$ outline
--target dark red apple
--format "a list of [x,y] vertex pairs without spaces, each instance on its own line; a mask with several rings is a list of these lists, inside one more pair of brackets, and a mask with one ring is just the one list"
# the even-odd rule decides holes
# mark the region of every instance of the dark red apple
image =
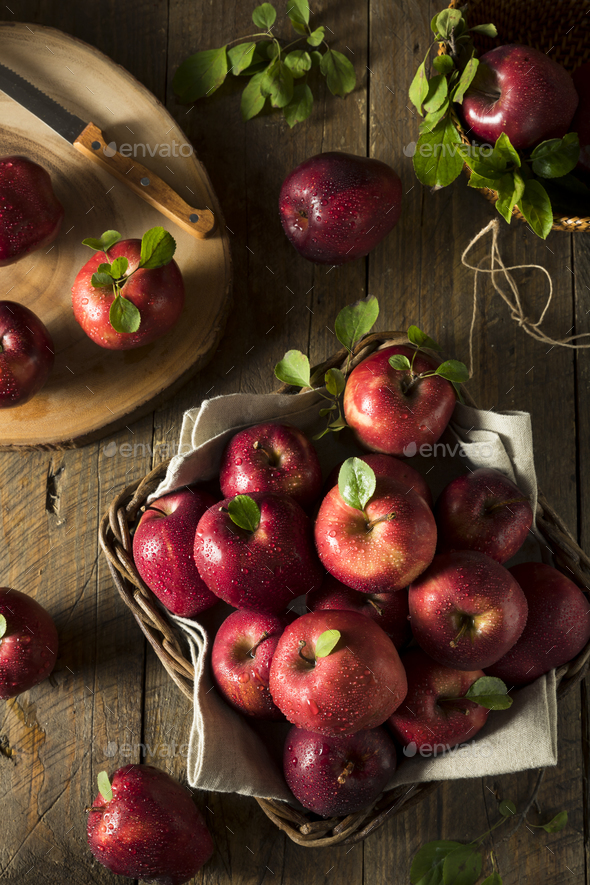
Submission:
[[474,737],[486,722],[489,710],[463,697],[472,684],[485,675],[481,669],[468,671],[453,669],[436,662],[420,649],[410,649],[401,657],[408,679],[408,692],[402,705],[392,714],[387,723],[398,741],[405,747],[410,746],[416,751],[429,747],[433,756]]
[[578,133],[580,144],[580,154],[578,167],[590,173],[590,61],[574,71],[573,80],[579,99],[578,107],[569,130]]
[[0,267],[11,264],[29,254],[50,244],[58,235],[64,215],[64,208],[55,196],[49,173],[42,167],[23,156],[9,156],[0,158]]
[[240,431],[229,442],[222,457],[220,469],[220,485],[224,497],[267,491],[288,495],[305,508],[314,503],[321,493],[322,481],[321,469],[315,448],[302,431],[292,425],[267,423]]
[[[359,455],[359,458],[370,466],[377,476],[387,477],[397,480],[405,486],[407,491],[411,489],[417,492],[432,509],[433,503],[432,494],[425,480],[420,473],[406,462],[392,456],[378,453],[363,455]],[[339,472],[342,462],[332,469],[325,484],[326,491],[337,485]]]
[[289,174],[283,183],[279,199],[279,212],[283,229],[292,244],[303,257],[318,264],[339,265],[366,255],[392,230],[401,215],[402,187],[400,178],[392,168],[379,160],[340,152],[327,152],[312,157],[302,163]]
[[[331,610],[309,613],[297,619],[284,630],[272,659],[269,684],[273,700],[289,721],[298,726],[320,734],[350,734],[382,724],[402,702],[407,690],[406,675],[394,645],[384,632],[369,618],[356,612]],[[320,656],[318,641],[328,631],[336,631],[331,634],[337,642],[326,656]]]
[[54,344],[48,331],[36,314],[23,305],[10,301],[0,301],[0,408],[8,408],[25,404],[39,392],[46,382],[54,363]]
[[578,103],[578,98],[572,78],[568,72],[545,53],[528,46],[510,44],[492,49],[481,57],[477,73],[463,100],[463,115],[471,136],[493,145],[503,132],[507,134],[513,147],[518,150],[528,148],[544,140],[563,137],[568,131]]
[[509,570],[521,587],[528,602],[528,619],[522,634],[516,643],[501,659],[486,669],[488,674],[499,677],[509,685],[522,685],[533,681],[543,674],[568,662],[581,652],[590,639],[590,605],[586,596],[569,578],[547,564],[529,562],[514,566]]
[[327,736],[293,726],[286,738],[283,763],[285,778],[290,789],[304,807],[324,817],[352,814],[370,806],[375,802],[395,772],[396,764],[395,744],[384,729],[380,727],[357,732],[350,736]]
[[161,885],[181,885],[191,879],[212,855],[214,847],[212,839],[204,820],[188,791],[166,773],[152,766],[131,764],[117,770],[111,778],[112,799],[105,798],[100,792],[88,810],[87,837],[91,852],[100,863],[115,874]]
[[443,552],[462,549],[477,550],[486,554],[500,563],[506,562],[518,551],[524,542],[533,522],[533,512],[528,500],[511,480],[497,470],[486,468],[481,468],[453,480],[443,491],[437,501],[435,511],[438,533],[438,551]]
[[415,352],[411,347],[394,345],[375,352],[357,366],[349,376],[345,390],[343,404],[346,421],[353,430],[360,445],[373,451],[399,456],[414,455],[421,445],[435,444],[446,427],[454,410],[456,399],[454,388],[450,382],[436,374],[421,379],[419,375],[431,373],[436,369],[436,364],[421,352],[414,357],[413,370],[396,370],[389,365],[389,358],[397,354],[405,356],[411,361]]
[[243,714],[263,719],[284,719],[283,715],[273,702],[268,686],[271,661],[280,637],[287,623],[285,619],[269,614],[241,610],[230,614],[220,626],[213,642],[211,664],[215,684],[226,701]]
[[36,600],[21,592],[7,588],[0,588],[0,699],[12,698],[36,685],[48,677],[55,666],[58,650],[58,634],[51,616]]
[[524,629],[527,617],[527,600],[515,578],[501,565],[484,554],[476,551],[459,551],[435,556],[431,565],[409,588],[410,621],[413,634],[422,649],[435,660],[447,666],[461,670],[487,669],[502,657],[518,640]]
[[168,610],[177,615],[190,618],[214,605],[219,600],[209,589],[199,574],[194,558],[194,540],[199,521],[205,512],[216,503],[214,497],[194,486],[184,488],[161,497],[150,504],[143,514],[133,536],[133,558],[141,578]]

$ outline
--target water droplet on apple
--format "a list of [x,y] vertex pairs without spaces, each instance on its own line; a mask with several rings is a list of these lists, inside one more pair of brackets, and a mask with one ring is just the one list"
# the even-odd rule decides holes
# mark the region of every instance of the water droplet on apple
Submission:
[[240,458],[236,459],[235,464],[236,466],[240,466],[242,464],[242,460],[243,459]]
[[317,705],[313,699],[308,699],[308,703],[310,711],[312,715],[316,715],[319,713],[319,709]]
[[242,672],[239,676],[238,678],[239,682],[243,684],[248,682],[250,677],[248,673],[246,672]]

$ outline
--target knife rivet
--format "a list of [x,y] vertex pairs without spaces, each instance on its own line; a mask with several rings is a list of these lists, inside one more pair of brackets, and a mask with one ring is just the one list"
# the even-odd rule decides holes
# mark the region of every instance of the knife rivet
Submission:
[[141,177],[140,183],[144,186],[148,186],[150,183],[150,179],[147,177],[143,177],[142,179]]
[[189,216],[189,220],[194,223],[196,223],[199,219],[199,215],[194,213]]
[[98,141],[94,141],[91,145],[94,150],[98,150],[101,146],[100,142]]

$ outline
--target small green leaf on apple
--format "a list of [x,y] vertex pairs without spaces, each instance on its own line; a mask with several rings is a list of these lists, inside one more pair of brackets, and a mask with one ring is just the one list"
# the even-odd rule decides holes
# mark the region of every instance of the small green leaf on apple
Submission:
[[113,797],[112,789],[110,781],[108,775],[106,771],[101,771],[98,775],[98,786],[100,794],[106,802],[112,801]]
[[0,640],[5,635],[7,627],[7,623],[6,619],[4,615],[0,614]]
[[454,383],[463,383],[469,380],[469,372],[467,368],[462,362],[455,360],[447,360],[439,365],[435,370],[435,374],[440,376]]
[[411,324],[407,331],[408,340],[417,347],[427,347],[432,350],[436,351],[440,351],[440,346],[430,337],[416,326]]
[[103,233],[99,239],[93,238],[83,239],[82,244],[88,246],[96,251],[104,251],[105,253],[114,245],[122,239],[121,234],[113,230],[108,230]]
[[446,855],[443,864],[443,881],[444,885],[475,885],[481,874],[482,866],[482,857],[481,852],[469,845],[463,845]]
[[222,85],[228,73],[228,66],[227,45],[216,49],[200,51],[190,56],[182,62],[176,71],[172,83],[174,91],[182,102],[191,103],[202,97],[210,95]]
[[389,364],[394,370],[399,371],[407,371],[411,370],[411,364],[407,356],[400,354],[395,354],[389,358]]
[[343,392],[346,384],[345,378],[342,372],[336,368],[330,368],[325,375],[325,385],[328,392],[333,396],[337,396]]
[[515,815],[517,810],[515,804],[510,800],[502,800],[499,804],[499,813],[504,817],[510,818]]
[[442,881],[442,868],[446,856],[463,845],[460,843],[448,840],[436,840],[424,844],[415,855],[410,870],[410,882],[414,885],[440,885]]
[[547,823],[540,826],[548,833],[552,833],[559,832],[564,829],[568,821],[568,813],[564,810],[555,815],[553,819]]
[[[120,256],[113,261],[111,267],[110,273],[114,280],[120,280],[125,274],[128,268],[129,263],[127,257],[123,256]],[[99,269],[100,272],[100,266]]]
[[508,695],[507,687],[503,681],[496,677],[485,676],[480,678],[473,683],[465,694],[465,698],[474,702],[488,709],[495,710],[508,709],[512,704],[512,699]]
[[142,238],[141,247],[140,268],[149,269],[154,269],[167,265],[173,258],[176,248],[176,243],[172,235],[161,227],[155,227],[145,232]]
[[316,659],[326,657],[333,651],[341,637],[340,631],[333,629],[328,629],[321,634],[317,641],[315,649],[315,655]]
[[120,294],[117,294],[110,307],[109,312],[109,320],[113,328],[120,333],[133,333],[139,330],[141,322],[141,314],[134,303]]
[[310,370],[310,366],[308,357],[298,350],[289,350],[284,356],[276,365],[274,371],[278,380],[289,385],[305,388],[311,388]]
[[374,493],[376,486],[376,479],[375,474],[371,467],[359,458],[353,457],[345,460],[340,469],[338,479],[338,487],[340,495],[345,502],[354,508],[363,511],[366,505]]
[[91,285],[96,288],[112,287],[113,279],[110,273],[104,272],[95,272],[91,277]]
[[307,43],[312,46],[316,47],[320,45],[324,39],[325,33],[325,28],[321,26],[311,32],[307,39]]
[[356,74],[353,66],[346,56],[336,50],[328,49],[322,58],[320,65],[320,71],[326,78],[328,88],[332,94],[343,97],[352,92],[356,84]]
[[247,531],[252,532],[256,531],[260,523],[261,513],[258,505],[249,495],[237,495],[228,503],[228,512],[231,519],[237,526]]
[[577,133],[570,133],[561,138],[551,139],[543,142],[536,146],[531,154],[533,172],[544,178],[557,178],[566,175],[576,167],[580,154],[579,138]]
[[379,304],[376,296],[371,295],[343,308],[339,313],[335,322],[335,333],[338,340],[351,353],[358,341],[372,329],[379,315]]

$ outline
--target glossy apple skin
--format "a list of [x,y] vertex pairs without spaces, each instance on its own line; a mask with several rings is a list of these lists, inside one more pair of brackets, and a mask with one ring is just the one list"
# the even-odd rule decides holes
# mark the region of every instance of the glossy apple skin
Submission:
[[0,613],[7,619],[6,631],[0,641],[0,699],[12,698],[38,684],[50,675],[55,665],[58,651],[58,634],[54,623],[49,613],[35,600],[22,592],[4,587],[0,589]]
[[438,533],[438,552],[445,552],[463,549],[477,550],[486,554],[500,563],[506,562],[520,549],[526,538],[533,521],[533,512],[528,500],[513,482],[496,469],[480,468],[464,476],[457,477],[444,489],[436,503],[435,511]]
[[[486,669],[502,657],[518,640],[524,629],[527,617],[527,603],[525,595],[512,575],[501,565],[484,554],[476,551],[459,551],[435,556],[431,565],[409,588],[410,623],[414,636],[421,647],[431,658],[447,666],[461,670]],[[463,622],[471,626],[457,639]]]
[[[350,734],[382,724],[394,711],[404,699],[407,689],[406,675],[394,645],[386,634],[372,620],[357,612],[332,610],[308,613],[297,619],[285,629],[276,648],[271,665],[269,686],[274,702],[293,725],[326,735]],[[341,636],[331,654],[315,659],[316,643],[322,634],[329,629],[340,631]]]
[[180,885],[190,880],[212,855],[214,848],[213,842],[202,815],[195,805],[189,792],[165,772],[152,766],[131,764],[119,769],[110,777],[113,797],[109,802],[98,794],[87,817],[87,839],[91,852],[100,863],[115,874],[161,885]]
[[0,267],[9,265],[35,251],[51,244],[58,235],[64,215],[64,208],[54,194],[49,173],[43,168],[25,157],[19,156],[0,157]]
[[[231,613],[220,626],[213,642],[211,663],[214,680],[217,688],[228,703],[243,714],[257,718],[275,720],[284,719],[283,715],[273,702],[268,685],[271,661],[280,637],[287,623],[285,619],[269,614],[241,610]],[[260,642],[265,633],[269,637]]]
[[568,131],[578,103],[578,98],[572,78],[568,72],[544,53],[531,47],[511,44],[495,48],[482,56],[476,77],[467,91],[462,104],[463,115],[470,129],[470,135],[493,146],[502,132],[506,133],[515,149],[525,149],[547,139],[563,137]]
[[328,573],[325,577],[321,587],[308,593],[306,597],[306,606],[309,611],[342,610],[355,611],[369,617],[384,630],[398,650],[410,640],[411,632],[408,618],[409,612],[407,590],[402,590],[392,593],[361,593],[343,584]]
[[219,600],[209,589],[199,574],[194,558],[194,539],[199,521],[205,512],[216,503],[214,497],[196,487],[187,487],[166,495],[152,502],[142,516],[133,537],[133,558],[141,578],[168,610],[181,617],[192,617],[215,605]]
[[366,255],[390,232],[400,218],[402,198],[402,186],[400,178],[392,168],[379,160],[340,152],[327,152],[312,157],[302,163],[289,174],[282,185],[279,200],[279,214],[284,231],[291,243],[303,257],[317,264],[339,265]]
[[532,682],[545,673],[568,662],[582,650],[590,639],[590,603],[582,591],[567,577],[547,564],[529,562],[516,565],[509,570],[521,587],[528,602],[528,619],[522,635],[513,647],[499,660],[485,671],[490,675],[497,676],[510,685],[522,685]]
[[430,744],[433,756],[473,738],[486,722],[489,710],[468,700],[445,702],[447,698],[462,698],[474,682],[485,675],[481,669],[467,671],[450,668],[436,662],[420,649],[410,649],[402,657],[408,680],[408,691],[404,703],[392,714],[387,723],[395,738],[404,746],[415,743],[417,751]]
[[[345,417],[360,445],[372,451],[399,456],[414,454],[422,444],[434,444],[446,428],[455,407],[456,397],[454,389],[450,382],[436,375],[420,381],[406,394],[406,388],[412,380],[410,372],[395,370],[389,364],[389,358],[396,354],[405,355],[411,361],[415,350],[403,345],[394,345],[375,352],[357,366],[350,375],[345,389],[343,403]],[[414,374],[434,371],[437,364],[419,352],[414,361]]]
[[[395,744],[383,727],[360,731],[350,736],[327,736],[294,727],[288,733],[285,744],[283,763],[285,778],[290,789],[304,807],[324,817],[347,815],[368,807],[375,802],[395,772],[396,764]],[[350,766],[350,774],[345,772]]]
[[220,469],[220,484],[223,495],[228,498],[240,494],[268,491],[288,495],[304,508],[311,506],[320,495],[322,486],[322,473],[316,450],[302,431],[291,425],[265,423],[239,432],[229,442],[223,454]]
[[590,172],[590,61],[576,70],[573,75],[573,82],[579,97],[579,104],[575,115],[570,127],[570,131],[577,132],[580,140],[580,156],[577,168]]
[[[432,509],[433,503],[432,493],[425,480],[420,473],[406,462],[392,456],[378,453],[357,456],[372,468],[376,475],[386,477],[397,480],[405,486],[406,490],[413,490],[419,494]],[[339,472],[343,462],[333,468],[328,477],[325,484],[326,491],[337,485]]]
[[195,561],[204,581],[213,593],[234,607],[275,614],[284,613],[296,597],[320,585],[323,575],[313,544],[311,522],[300,506],[291,497],[269,493],[254,493],[249,496],[258,504],[261,512],[260,524],[254,532],[247,531],[234,524],[226,512],[230,499],[225,499],[202,516],[197,528],[194,551]]
[[109,311],[114,298],[112,287],[94,288],[91,283],[91,278],[101,263],[112,263],[116,258],[126,256],[129,262],[127,276],[138,267],[141,255],[141,239],[122,240],[110,248],[107,255],[103,252],[95,252],[77,275],[72,288],[72,303],[75,318],[85,332],[95,343],[107,349],[122,350],[138,348],[159,339],[172,329],[179,319],[184,305],[184,282],[179,268],[174,259],[161,268],[138,270],[122,288],[122,294],[137,306],[141,316],[140,328],[135,333],[118,333],[110,324]]
[[[375,493],[362,512],[352,507],[343,500],[337,486],[331,489],[322,502],[315,523],[315,539],[319,557],[326,570],[341,582],[362,593],[383,593],[401,590],[425,570],[434,556],[436,545],[436,525],[432,512],[424,499],[395,480],[377,476]],[[368,522],[393,513],[395,517],[377,523],[368,531]]]
[[22,405],[34,397],[45,384],[54,364],[54,344],[48,331],[36,314],[23,305],[10,301],[0,301],[0,345],[2,349],[0,353],[0,408],[9,408]]

